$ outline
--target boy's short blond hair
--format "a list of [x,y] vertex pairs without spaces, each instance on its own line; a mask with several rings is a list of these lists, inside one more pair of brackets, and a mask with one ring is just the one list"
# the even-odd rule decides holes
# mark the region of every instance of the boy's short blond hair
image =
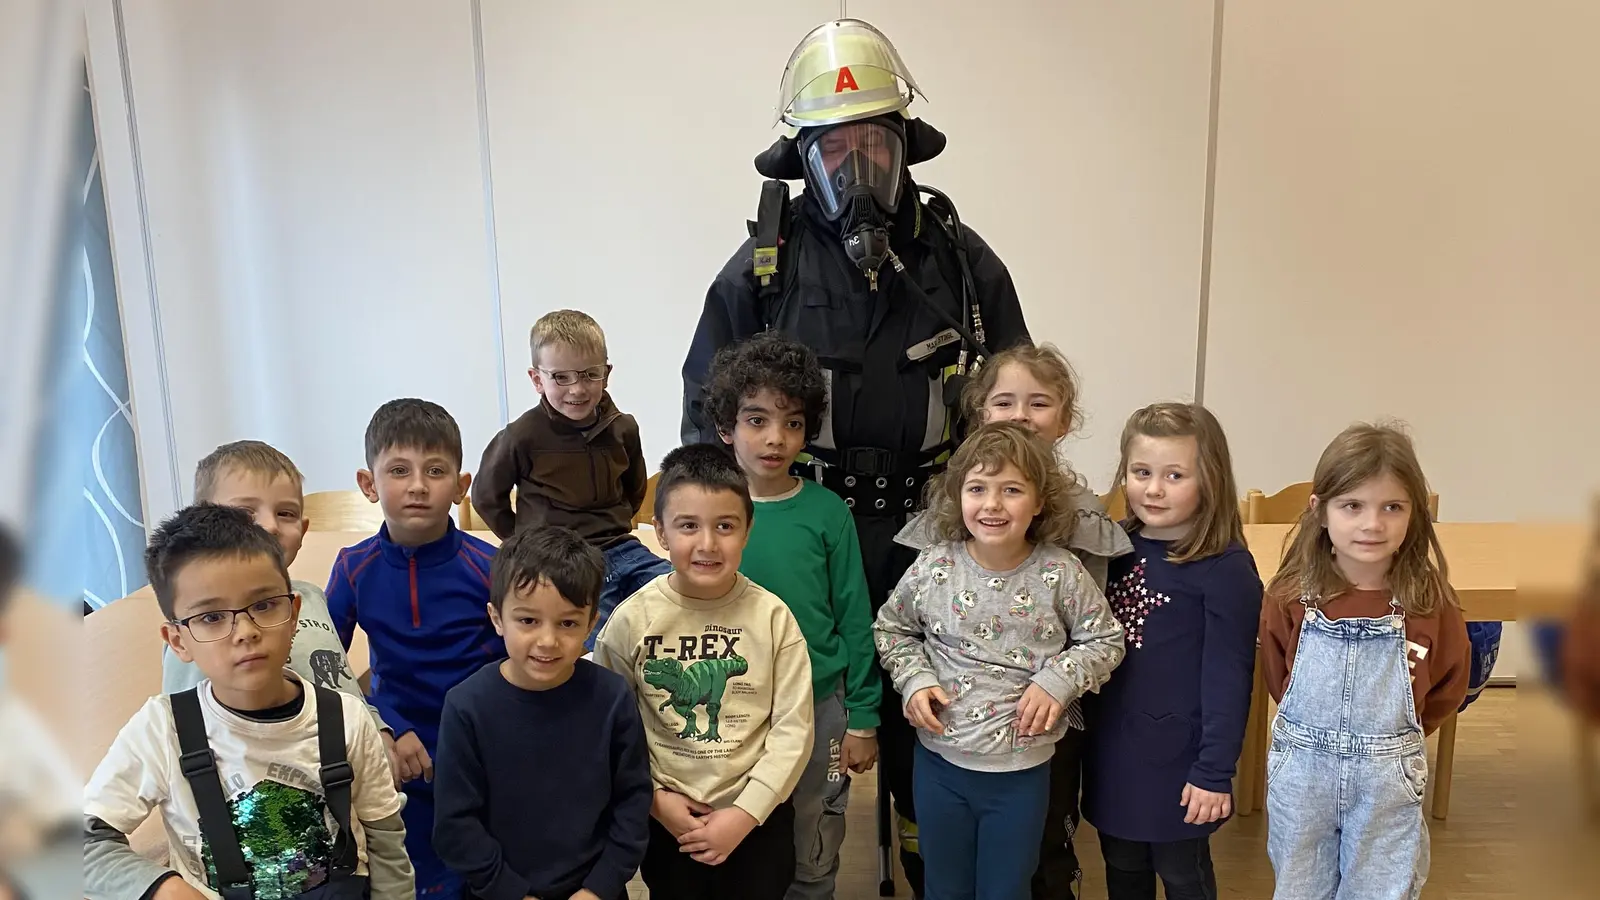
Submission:
[[283,453],[265,442],[254,440],[242,440],[219,446],[199,462],[196,470],[194,486],[195,502],[213,501],[217,483],[226,471],[237,470],[269,478],[282,475],[288,477],[303,495],[303,476],[293,462]]
[[577,310],[563,309],[550,312],[539,318],[530,330],[530,346],[533,366],[539,367],[541,350],[556,343],[565,344],[580,353],[596,356],[603,363],[608,357],[604,332],[595,320],[587,314]]

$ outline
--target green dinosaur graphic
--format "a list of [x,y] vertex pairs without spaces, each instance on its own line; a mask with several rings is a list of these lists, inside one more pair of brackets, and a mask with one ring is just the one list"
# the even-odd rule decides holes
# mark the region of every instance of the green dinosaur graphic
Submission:
[[[669,696],[657,709],[664,710],[669,706],[684,719],[685,724],[677,737],[702,741],[721,741],[718,729],[722,699],[729,679],[748,673],[748,662],[737,654],[721,658],[699,660],[685,668],[678,659],[666,658],[646,660],[642,669],[647,684],[668,692]],[[695,706],[705,705],[708,721],[707,730],[703,734],[696,728]]]

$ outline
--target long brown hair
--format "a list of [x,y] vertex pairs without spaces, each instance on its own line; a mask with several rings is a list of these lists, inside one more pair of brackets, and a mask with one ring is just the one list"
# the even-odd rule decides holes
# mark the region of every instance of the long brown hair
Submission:
[[929,520],[934,534],[942,540],[963,541],[972,537],[963,520],[961,501],[962,487],[969,473],[975,469],[992,474],[1012,463],[1034,487],[1044,505],[1026,532],[1031,543],[1063,546],[1072,529],[1075,515],[1070,499],[1074,477],[1057,462],[1051,448],[1025,424],[1007,421],[985,424],[968,436],[955,452],[944,471],[930,480],[925,490]]
[[1326,528],[1328,505],[1337,497],[1353,492],[1368,481],[1388,473],[1401,483],[1408,497],[1410,509],[1406,534],[1390,565],[1388,580],[1395,599],[1408,615],[1434,615],[1440,603],[1458,603],[1448,580],[1448,568],[1428,510],[1429,488],[1410,438],[1398,426],[1360,423],[1345,429],[1325,448],[1316,466],[1311,489],[1316,501],[1307,507],[1287,539],[1284,560],[1268,590],[1281,603],[1298,602],[1303,595],[1313,600],[1328,600],[1353,588],[1335,564],[1334,550]]
[[962,401],[965,412],[971,422],[981,423],[988,398],[995,388],[1000,371],[1008,364],[1018,365],[1026,369],[1040,385],[1055,393],[1059,399],[1062,430],[1067,435],[1075,432],[1082,426],[1082,412],[1078,402],[1080,393],[1076,373],[1064,355],[1055,345],[1024,342],[1001,352],[987,360],[963,390]]
[[[1120,463],[1113,481],[1113,491],[1126,492],[1126,481],[1132,442],[1137,437],[1160,438],[1192,437],[1196,440],[1200,501],[1193,527],[1187,536],[1171,544],[1168,559],[1174,563],[1185,563],[1220,554],[1235,542],[1243,544],[1244,538],[1238,506],[1238,494],[1227,441],[1221,425],[1211,412],[1199,404],[1164,402],[1150,405],[1135,411],[1127,420],[1120,439]],[[1141,526],[1131,512],[1124,525],[1133,531]]]

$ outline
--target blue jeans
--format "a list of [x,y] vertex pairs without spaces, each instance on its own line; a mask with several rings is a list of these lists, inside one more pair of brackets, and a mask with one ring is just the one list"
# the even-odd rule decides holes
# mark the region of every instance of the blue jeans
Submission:
[[600,595],[597,626],[584,643],[586,650],[592,652],[597,635],[617,605],[657,577],[672,571],[671,563],[657,555],[635,538],[630,537],[604,550],[605,576]]
[[922,745],[919,739],[915,749],[913,788],[918,818],[926,900],[1030,900],[1030,880],[1036,868],[1047,811],[1050,786],[1050,767],[1048,763],[1018,772],[978,772],[959,767]]

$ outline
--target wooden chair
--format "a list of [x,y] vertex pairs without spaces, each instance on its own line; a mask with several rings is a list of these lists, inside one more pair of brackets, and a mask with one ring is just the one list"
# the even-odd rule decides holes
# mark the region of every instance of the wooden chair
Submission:
[[310,529],[320,531],[353,531],[376,532],[384,521],[380,505],[371,502],[358,490],[314,492],[305,496],[304,513],[310,520]]
[[1312,484],[1308,481],[1289,485],[1275,494],[1269,496],[1256,489],[1249,490],[1246,495],[1244,520],[1246,524],[1292,524],[1298,522],[1302,513],[1309,504]]
[[[69,703],[78,727],[67,747],[77,768],[89,772],[110,747],[121,728],[162,685],[162,646],[160,631],[163,618],[153,594],[147,591],[108,604],[81,619],[82,677],[73,681],[81,692]],[[166,840],[160,815],[152,815],[130,835],[130,846],[140,854],[163,862],[166,858]],[[34,643],[17,641],[18,649]],[[30,661],[20,660],[9,665],[27,665]],[[41,642],[36,645],[41,649],[49,646]]]
[[[458,505],[457,524],[460,529],[467,531],[492,531],[490,524],[474,507],[469,496]],[[510,508],[514,513],[516,507],[517,487],[513,486],[510,490],[508,499]]]
[[1099,501],[1109,516],[1115,521],[1120,521],[1127,516],[1127,509],[1125,493],[1121,487],[1116,487],[1104,495],[1099,495]]
[[651,524],[654,514],[656,490],[660,479],[660,472],[650,476],[647,482],[647,490],[641,506],[635,513],[631,523],[636,527]]

